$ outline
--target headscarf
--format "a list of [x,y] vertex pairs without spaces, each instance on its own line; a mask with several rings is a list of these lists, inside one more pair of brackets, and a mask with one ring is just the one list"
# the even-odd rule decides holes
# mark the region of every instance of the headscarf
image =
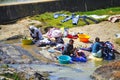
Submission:
[[29,28],[31,30],[33,30],[37,28],[33,25],[30,25]]

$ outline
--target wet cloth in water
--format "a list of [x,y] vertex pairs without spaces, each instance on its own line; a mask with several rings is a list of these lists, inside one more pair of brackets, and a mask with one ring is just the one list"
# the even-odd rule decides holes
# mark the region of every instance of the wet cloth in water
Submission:
[[87,60],[85,53],[81,50],[79,50],[74,54],[76,55],[72,56],[71,55],[72,61],[81,62],[86,62]]

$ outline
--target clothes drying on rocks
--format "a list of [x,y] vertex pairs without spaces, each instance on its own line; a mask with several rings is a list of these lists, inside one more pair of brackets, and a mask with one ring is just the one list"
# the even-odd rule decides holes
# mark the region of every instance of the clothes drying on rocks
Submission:
[[83,15],[82,16],[78,15],[77,15],[74,13],[73,13],[70,15],[68,15],[56,13],[55,15],[54,13],[54,17],[55,19],[59,17],[59,16],[63,16],[66,17],[62,20],[60,21],[63,23],[67,21],[72,20],[72,24],[75,25],[77,25],[80,18],[82,18],[83,21],[88,25],[89,25],[89,22],[86,20],[88,19],[96,23],[98,23],[98,21],[93,18]]
[[78,18],[82,18],[84,22],[88,25],[89,25],[89,21],[88,23],[87,19],[92,21],[97,24],[98,22],[98,21],[90,17],[86,16],[81,16]]
[[66,16],[68,15],[57,13],[55,13],[54,16],[55,20],[56,19],[61,16],[67,17]]
[[67,16],[60,22],[65,22],[73,18],[71,17],[73,16]]
[[77,25],[78,23],[79,17],[81,16],[77,15],[73,18],[72,19],[72,23],[73,25]]
[[120,21],[120,15],[112,15],[114,16],[110,16],[108,19],[108,21],[113,22],[113,23],[116,22]]

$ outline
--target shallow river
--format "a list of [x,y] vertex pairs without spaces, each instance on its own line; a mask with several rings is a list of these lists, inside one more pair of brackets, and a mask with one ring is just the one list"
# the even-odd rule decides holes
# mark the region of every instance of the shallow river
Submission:
[[[90,79],[90,75],[92,74],[95,69],[101,65],[108,63],[107,61],[96,61],[90,60],[85,63],[78,62],[78,63],[73,64],[69,64],[61,66],[59,66],[51,64],[47,64],[43,65],[45,64],[40,65],[36,64],[29,64],[32,68],[37,70],[38,71],[46,71],[51,72],[49,77],[50,79],[51,80],[93,80],[91,79]],[[22,45],[21,44],[20,40],[13,40],[11,41],[4,42],[6,43],[20,45],[25,48],[26,47],[27,50],[30,51],[28,50],[33,50],[33,52],[36,52],[35,48],[34,50],[35,46],[32,46],[32,45],[28,47]],[[15,65],[16,64],[12,65],[15,66]],[[18,63],[17,66],[19,66]]]

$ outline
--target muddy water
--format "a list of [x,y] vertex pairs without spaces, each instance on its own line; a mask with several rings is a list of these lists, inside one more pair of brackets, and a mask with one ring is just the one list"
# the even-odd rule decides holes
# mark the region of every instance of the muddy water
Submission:
[[[107,61],[95,61],[89,60],[88,62],[84,63],[78,62],[78,63],[63,65],[62,66],[52,65],[54,63],[50,64],[47,64],[43,65],[45,64],[40,65],[36,64],[29,64],[29,66],[30,66],[37,71],[46,71],[50,72],[50,77],[49,75],[50,80],[92,80],[90,77],[90,76],[96,68],[100,66],[101,65],[108,63]],[[31,52],[32,55],[38,59],[41,60],[42,57],[39,55],[39,50],[41,50],[41,48],[37,47],[34,45],[21,45],[21,41],[19,40],[14,40],[10,41],[3,42],[6,43],[17,45],[22,47],[30,52]],[[43,61],[50,62],[45,60],[44,59],[43,57]],[[19,66],[18,63],[17,66]],[[59,64],[58,62],[57,64]]]

